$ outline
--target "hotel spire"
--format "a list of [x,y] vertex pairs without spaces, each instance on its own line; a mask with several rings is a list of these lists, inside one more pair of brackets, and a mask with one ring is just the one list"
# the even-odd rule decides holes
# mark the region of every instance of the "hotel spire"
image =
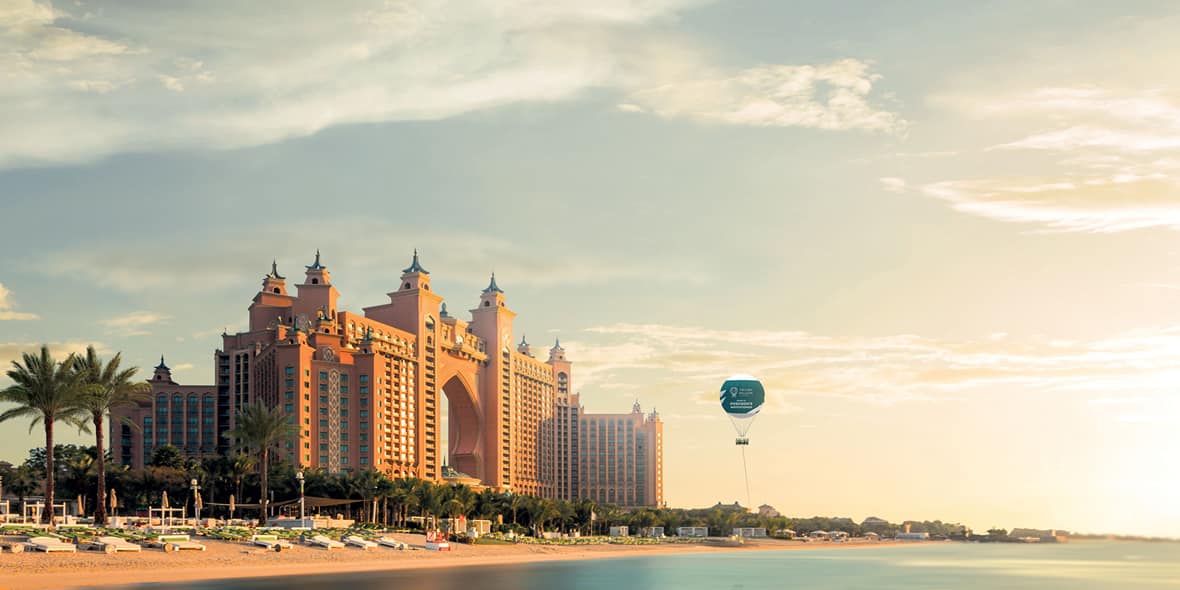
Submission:
[[403,273],[414,273],[431,274],[420,264],[418,250],[415,247],[412,262],[410,266],[403,270]]
[[491,275],[490,283],[482,292],[486,294],[495,292],[498,293],[503,293],[503,290],[498,287],[495,277],[494,271]]

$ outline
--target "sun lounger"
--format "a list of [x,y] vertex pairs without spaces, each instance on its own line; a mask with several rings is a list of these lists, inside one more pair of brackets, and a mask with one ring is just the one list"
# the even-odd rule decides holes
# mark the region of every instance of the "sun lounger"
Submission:
[[163,546],[164,550],[167,552],[186,550],[194,550],[205,551],[206,547],[202,544],[197,542],[191,541],[189,535],[162,535],[157,538],[156,543]]
[[353,535],[342,538],[342,541],[347,545],[359,548],[363,550],[368,550],[378,547],[377,543],[368,540],[358,536]]
[[323,535],[316,535],[307,540],[307,543],[314,546],[319,546],[329,550],[337,548],[341,548],[345,547],[344,543],[333,540]]
[[102,551],[106,553],[127,552],[139,552],[143,549],[140,545],[129,542],[125,539],[119,537],[107,536],[103,536],[90,541],[87,548]]
[[263,547],[277,551],[287,550],[293,548],[292,543],[279,539],[277,535],[268,534],[266,535],[254,535],[250,542],[254,545]]
[[43,537],[33,537],[28,540],[26,547],[31,550],[46,552],[76,552],[77,546],[69,543],[66,543],[57,538],[41,536]]
[[403,550],[407,549],[407,544],[396,540],[396,539],[381,537],[383,538],[378,538],[376,542],[381,546],[394,549]]

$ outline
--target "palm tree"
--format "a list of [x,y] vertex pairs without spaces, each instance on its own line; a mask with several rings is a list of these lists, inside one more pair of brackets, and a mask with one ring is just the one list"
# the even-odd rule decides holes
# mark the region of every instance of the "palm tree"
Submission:
[[[81,381],[82,390],[80,400],[82,407],[89,413],[94,429],[97,453],[96,471],[97,475],[97,495],[94,516],[95,526],[106,525],[106,478],[103,422],[107,414],[121,408],[134,407],[150,393],[150,385],[144,381],[132,381],[138,367],[121,368],[121,353],[117,353],[106,365],[98,356],[93,346],[88,346],[85,355],[76,359],[74,370]],[[140,427],[135,422],[123,417],[122,422],[132,427]]]
[[38,356],[24,352],[22,362],[12,361],[13,368],[5,374],[14,384],[0,392],[0,401],[12,403],[17,405],[0,414],[0,422],[20,417],[31,417],[30,432],[39,423],[43,424],[46,442],[45,509],[42,514],[42,521],[52,526],[54,522],[54,423],[61,420],[84,431],[86,427],[84,410],[78,405],[79,390],[78,379],[73,370],[75,358],[72,354],[59,363],[52,357],[47,346],[43,345]]
[[295,426],[288,421],[288,416],[276,409],[269,408],[260,402],[243,407],[236,417],[235,427],[226,432],[225,436],[232,438],[235,442],[235,449],[242,451],[256,450],[260,458],[261,490],[261,525],[265,526],[268,519],[268,477],[270,454],[273,448],[292,437],[296,431]]

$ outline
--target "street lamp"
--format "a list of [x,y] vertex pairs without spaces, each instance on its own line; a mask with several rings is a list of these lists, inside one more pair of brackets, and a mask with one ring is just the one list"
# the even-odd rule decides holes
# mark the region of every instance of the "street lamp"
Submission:
[[297,471],[295,476],[299,483],[300,491],[300,496],[299,500],[300,508],[300,526],[301,528],[305,526],[305,508],[304,485],[304,475],[303,471]]
[[195,518],[194,525],[196,529],[200,529],[200,509],[201,505],[199,495],[198,495],[200,487],[196,478],[192,478],[190,482],[193,497]]

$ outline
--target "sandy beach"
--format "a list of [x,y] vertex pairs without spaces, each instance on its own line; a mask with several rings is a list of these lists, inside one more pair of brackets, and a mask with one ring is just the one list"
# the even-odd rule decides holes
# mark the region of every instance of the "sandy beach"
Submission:
[[[472,545],[454,544],[451,552],[443,553],[421,550],[400,551],[381,548],[366,551],[350,548],[331,550],[302,546],[283,552],[269,551],[242,543],[202,540],[208,548],[205,552],[167,553],[158,549],[145,549],[140,553],[109,554],[81,551],[74,554],[0,553],[0,590],[39,590],[118,586],[133,584],[313,574],[509,564],[563,560],[612,558],[681,553],[709,553],[742,551],[877,548],[914,543],[864,542],[811,544],[791,541],[761,540],[734,547],[699,544],[549,546],[543,545]],[[391,535],[418,549],[424,546],[424,538],[420,535]]]

